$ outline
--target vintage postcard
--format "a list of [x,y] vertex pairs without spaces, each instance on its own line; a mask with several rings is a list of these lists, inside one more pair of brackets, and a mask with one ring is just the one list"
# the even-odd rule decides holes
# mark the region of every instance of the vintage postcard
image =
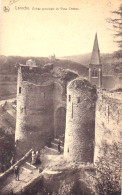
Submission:
[[121,195],[120,174],[120,145],[122,122],[122,5],[120,0],[12,0],[1,0],[0,25],[0,195],[109,195]]

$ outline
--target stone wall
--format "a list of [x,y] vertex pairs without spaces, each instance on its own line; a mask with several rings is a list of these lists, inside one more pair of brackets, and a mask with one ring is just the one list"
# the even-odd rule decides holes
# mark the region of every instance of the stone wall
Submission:
[[120,136],[122,124],[122,98],[121,93],[117,92],[112,93],[100,90],[98,92],[98,97],[96,105],[96,109],[95,126],[95,149],[94,162],[96,162],[103,154],[104,156],[103,146],[104,144],[109,145],[113,144],[115,141],[116,143],[120,142]]
[[[62,133],[61,134],[63,133],[61,131],[60,133],[59,125],[57,125],[59,122],[60,118],[58,118],[57,113],[60,108],[62,108],[66,109],[66,98],[64,101],[63,94],[63,87],[59,82],[55,82],[54,85],[53,93],[53,97],[54,113],[54,131],[55,137],[58,137],[58,134]],[[64,122],[65,124],[65,121]]]
[[87,80],[77,79],[71,82],[68,86],[67,91],[67,106],[66,123],[65,142],[64,151],[64,155],[67,160],[75,161],[80,162],[93,162],[94,142],[94,135],[95,115],[95,105],[96,91]]

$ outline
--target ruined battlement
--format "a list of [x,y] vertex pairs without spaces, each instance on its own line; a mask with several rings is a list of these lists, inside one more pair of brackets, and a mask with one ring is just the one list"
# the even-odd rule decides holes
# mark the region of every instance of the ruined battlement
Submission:
[[115,100],[115,99],[118,100],[122,101],[122,93],[120,92],[115,92],[117,91],[113,92],[107,91],[106,90],[98,89],[97,92],[99,96],[99,99],[101,96],[101,99],[106,97],[107,99],[107,97],[112,99]]

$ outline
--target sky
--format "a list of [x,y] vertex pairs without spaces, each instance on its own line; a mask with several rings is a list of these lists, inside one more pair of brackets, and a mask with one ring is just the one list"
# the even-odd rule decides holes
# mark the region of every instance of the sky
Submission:
[[48,56],[54,54],[57,56],[65,56],[88,53],[92,51],[95,33],[97,32],[98,36],[98,40],[101,53],[110,53],[116,50],[117,46],[113,38],[113,31],[110,31],[111,25],[106,22],[107,18],[111,17],[111,11],[117,9],[120,3],[120,0],[2,0],[1,7],[0,34],[0,55],[8,55],[31,56]]

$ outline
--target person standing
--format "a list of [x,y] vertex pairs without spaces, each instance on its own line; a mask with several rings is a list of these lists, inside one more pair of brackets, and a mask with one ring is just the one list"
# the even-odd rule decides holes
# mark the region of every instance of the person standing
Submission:
[[15,166],[14,171],[15,176],[17,181],[19,181],[19,167],[17,166]]
[[36,164],[40,164],[40,156],[38,151],[36,151]]
[[61,153],[61,143],[59,138],[58,147],[58,152]]
[[14,157],[13,155],[10,161],[11,166],[13,166],[14,162]]
[[32,151],[32,165],[36,164],[36,155],[34,151]]

